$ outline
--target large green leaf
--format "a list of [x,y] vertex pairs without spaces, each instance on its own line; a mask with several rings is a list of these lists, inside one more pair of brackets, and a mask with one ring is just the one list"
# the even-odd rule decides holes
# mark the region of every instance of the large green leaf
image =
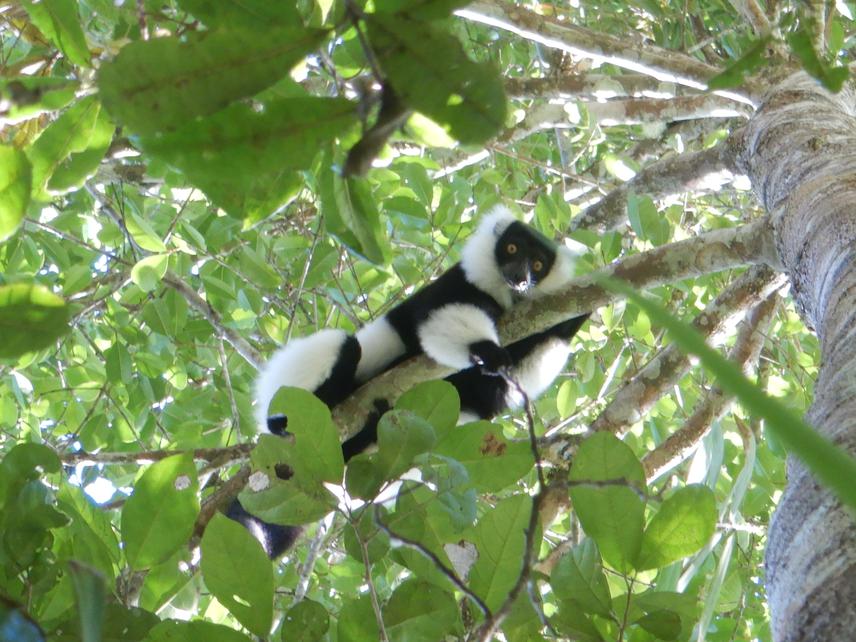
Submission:
[[611,610],[611,597],[605,574],[600,562],[598,552],[593,540],[587,538],[562,557],[550,576],[550,583],[557,597],[562,600],[571,601],[579,608],[588,613],[609,617]]
[[64,300],[43,286],[36,284],[18,283],[0,286],[0,335],[4,338],[0,343],[0,358],[16,358],[28,352],[41,349],[51,345],[54,341],[68,332],[69,311]]
[[698,551],[710,538],[714,533],[717,515],[714,497],[711,490],[703,486],[688,486],[678,490],[664,501],[645,530],[639,555],[634,565],[639,570],[660,568]]
[[222,515],[216,515],[206,527],[201,544],[201,568],[206,585],[213,595],[250,631],[263,638],[269,635],[273,617],[274,577],[271,563],[258,541],[241,524]]
[[630,571],[638,553],[642,538],[645,504],[633,488],[645,489],[645,475],[641,464],[628,446],[609,433],[596,433],[582,443],[574,459],[568,478],[574,483],[570,492],[574,509],[584,530],[597,544],[604,559],[617,569],[626,572]]
[[121,529],[126,558],[131,567],[138,570],[148,568],[165,560],[189,540],[199,508],[197,475],[191,454],[171,456],[154,464],[146,470],[134,486],[134,492],[122,508]]
[[530,445],[525,440],[511,440],[505,437],[501,426],[485,421],[481,421],[457,427],[447,433],[435,446],[433,450],[438,454],[451,457],[463,464],[474,487],[483,492],[496,492],[508,486],[528,473],[532,469],[534,462]]
[[183,9],[193,14],[211,29],[243,27],[253,30],[257,34],[273,27],[285,27],[293,25],[300,20],[296,2],[287,0],[274,2],[267,0],[217,0],[213,2],[209,0],[178,0],[178,5]]
[[51,194],[62,194],[78,188],[96,172],[113,139],[115,126],[103,108],[99,110],[88,139],[83,149],[76,149],[56,166],[47,184],[47,191]]
[[77,3],[73,0],[22,0],[22,4],[27,11],[33,23],[73,64],[85,67],[91,67],[90,55],[77,11]]
[[377,14],[367,17],[369,38],[381,67],[400,98],[408,105],[447,127],[449,133],[463,143],[472,144],[482,143],[497,134],[504,125],[507,105],[501,77],[492,65],[473,62],[467,56],[458,40],[437,25],[392,15]]
[[236,100],[251,96],[268,87],[286,74],[292,66],[320,44],[326,32],[308,30],[299,26],[259,31],[228,30],[190,34],[186,39],[168,37],[134,42],[124,47],[116,58],[101,67],[97,82],[105,105],[115,119],[137,133],[148,134],[180,127],[190,122],[196,117],[212,114]]
[[347,100],[305,97],[277,100],[267,104],[261,113],[246,104],[236,104],[208,117],[195,120],[175,131],[161,135],[143,137],[140,142],[146,151],[181,170],[217,204],[233,216],[254,221],[269,215],[293,197],[303,183],[296,170],[308,168],[319,149],[356,124],[355,106]]
[[470,571],[470,588],[483,599],[490,609],[495,610],[502,604],[521,572],[525,546],[525,532],[529,521],[532,504],[531,499],[524,495],[516,495],[500,501],[495,507],[484,514],[467,538],[475,545],[478,551],[478,558]]
[[52,77],[26,76],[13,77],[0,79],[0,96],[6,103],[7,107],[0,117],[0,124],[14,124],[39,115],[48,111],[58,110],[66,105],[74,99],[78,83],[71,79]]
[[321,642],[325,639],[325,635],[329,629],[330,621],[330,616],[326,609],[319,603],[309,599],[303,599],[287,611],[284,615],[280,632],[282,642]]
[[[47,186],[54,173],[60,170],[64,163],[70,163],[72,155],[90,150],[90,143],[96,135],[96,149],[106,150],[103,143],[105,125],[99,118],[101,105],[96,96],[88,96],[75,103],[65,111],[43,131],[27,150],[33,169],[33,197],[44,200],[48,198]],[[92,159],[87,154],[85,165],[88,172],[92,167]],[[72,169],[73,176],[79,177],[80,169]],[[68,183],[68,166],[64,170],[66,178],[61,180]],[[95,167],[103,154],[103,150],[95,162]]]
[[188,621],[166,620],[152,628],[145,639],[145,642],[198,642],[202,641],[209,642],[250,642],[250,638],[229,626],[202,621]]
[[7,146],[0,146],[0,242],[4,241],[14,234],[23,219],[30,200],[31,182],[31,167],[29,161],[23,152],[13,147]]
[[399,585],[383,609],[383,618],[386,630],[391,642],[433,642],[444,639],[448,635],[461,632],[460,613],[453,595],[433,585],[418,579],[409,579]]
[[[263,435],[251,456],[256,477],[240,495],[241,504],[248,510],[269,522],[281,524],[301,524],[317,520],[336,506],[336,498],[323,486],[323,482],[340,483],[344,472],[344,464],[337,430],[331,418],[329,409],[313,394],[303,389],[282,387],[274,397],[269,408],[270,414],[285,414],[288,419],[288,431],[291,436],[287,439],[272,435]],[[283,470],[289,471],[283,479]]]
[[106,597],[107,593],[104,578],[98,571],[77,562],[71,562],[69,566],[74,587],[82,642],[100,642],[102,638],[102,632]]

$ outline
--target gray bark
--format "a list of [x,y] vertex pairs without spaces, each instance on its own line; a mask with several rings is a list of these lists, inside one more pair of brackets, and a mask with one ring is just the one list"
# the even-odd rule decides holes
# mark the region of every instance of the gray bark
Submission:
[[[856,211],[856,93],[851,86],[834,97],[801,72],[785,81],[769,94],[746,129],[740,163],[773,223],[779,255],[789,275],[796,304],[806,323],[817,331],[823,356],[815,390],[815,399],[806,417],[818,431],[851,454],[856,453]],[[778,641],[852,640],[856,638],[856,527],[853,516],[792,456],[788,462],[788,485],[771,524],[766,558],[768,591],[774,637]]]

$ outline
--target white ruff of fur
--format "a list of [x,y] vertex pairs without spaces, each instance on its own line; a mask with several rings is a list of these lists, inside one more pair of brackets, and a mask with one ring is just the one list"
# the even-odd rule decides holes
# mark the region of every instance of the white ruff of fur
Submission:
[[356,373],[356,380],[362,383],[372,378],[384,370],[391,363],[405,353],[406,348],[399,335],[384,316],[373,321],[362,328],[356,333],[356,337],[361,347],[361,356]]
[[440,364],[462,370],[472,365],[469,360],[470,355],[468,346],[472,343],[488,340],[499,343],[495,325],[491,318],[475,306],[464,304],[449,304],[436,309],[418,329],[419,341],[427,355]]
[[311,335],[289,341],[287,345],[277,350],[263,368],[256,382],[255,392],[256,400],[255,413],[259,429],[263,432],[268,432],[267,427],[268,409],[271,401],[281,386],[290,386],[315,391],[330,375],[348,335],[343,330],[325,329]]
[[[556,338],[553,338],[539,346],[513,369],[513,376],[530,399],[533,400],[538,397],[547,389],[563,370],[571,353],[569,342]],[[523,400],[516,388],[509,386],[507,397],[507,403],[510,408],[516,408],[521,406]]]
[[498,205],[482,219],[477,229],[469,238],[465,244],[461,256],[461,265],[468,281],[490,295],[506,310],[512,303],[512,292],[496,265],[495,249],[498,238],[503,234],[510,224],[517,220],[506,206]]
[[576,254],[566,247],[559,245],[557,249],[556,257],[550,271],[546,277],[539,282],[534,290],[534,294],[551,294],[563,288],[574,276],[574,268],[577,258]]

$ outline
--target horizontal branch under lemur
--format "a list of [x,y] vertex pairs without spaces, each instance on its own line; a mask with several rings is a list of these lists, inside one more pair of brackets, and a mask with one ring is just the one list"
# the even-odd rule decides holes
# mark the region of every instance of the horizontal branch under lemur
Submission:
[[[642,290],[727,269],[753,264],[777,264],[768,219],[759,219],[751,223],[737,228],[719,229],[628,257],[590,274],[575,279],[558,293],[519,303],[504,317],[499,326],[501,341],[506,344],[551,327],[569,318],[594,310],[619,298],[596,283],[598,278],[611,277],[623,280],[638,290]],[[361,428],[367,415],[373,410],[375,399],[384,398],[391,402],[420,381],[444,377],[451,372],[423,355],[403,363],[375,378],[334,409],[333,417],[343,435],[350,436]]]

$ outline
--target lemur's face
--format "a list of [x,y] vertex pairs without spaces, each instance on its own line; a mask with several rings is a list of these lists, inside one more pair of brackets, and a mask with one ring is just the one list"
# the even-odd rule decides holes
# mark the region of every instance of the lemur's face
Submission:
[[537,287],[538,283],[548,275],[555,261],[556,251],[554,243],[532,228],[520,222],[512,222],[499,237],[494,250],[498,267],[505,281],[515,293],[524,295]]

